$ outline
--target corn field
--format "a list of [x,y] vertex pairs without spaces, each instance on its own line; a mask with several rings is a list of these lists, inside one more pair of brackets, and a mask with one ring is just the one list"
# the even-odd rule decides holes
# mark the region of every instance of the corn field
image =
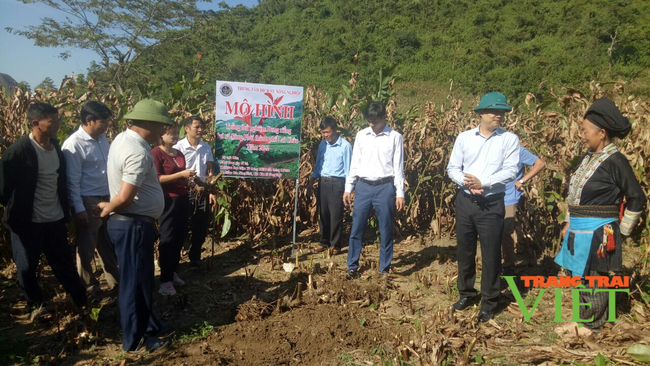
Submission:
[[[358,85],[356,72],[338,97],[329,95],[312,86],[305,89],[305,111],[303,120],[298,209],[298,222],[301,229],[317,228],[318,223],[315,189],[309,182],[317,147],[321,139],[319,123],[324,116],[331,116],[339,120],[341,134],[351,142],[357,131],[367,126],[361,115],[362,107],[370,100],[380,100],[387,103],[389,124],[404,135],[405,168],[407,208],[397,215],[396,229],[403,236],[414,233],[438,237],[454,235],[454,204],[455,186],[446,175],[446,166],[457,134],[479,124],[478,116],[470,110],[476,105],[467,105],[450,95],[444,104],[427,103],[420,107],[398,108],[394,91],[392,70],[381,70],[379,87],[365,88]],[[507,116],[504,128],[517,134],[525,147],[547,163],[546,167],[526,188],[526,208],[517,216],[522,229],[520,241],[532,243],[537,250],[556,250],[561,222],[566,211],[565,188],[571,168],[585,151],[580,139],[580,128],[584,112],[595,99],[606,96],[614,100],[621,110],[633,123],[632,133],[625,139],[615,142],[629,161],[646,194],[650,194],[650,102],[626,93],[624,82],[605,87],[593,82],[588,92],[567,88],[562,95],[539,98],[529,93],[524,104]],[[251,244],[265,242],[292,233],[295,182],[291,180],[260,180],[226,179],[211,187],[220,197],[221,213],[226,212],[233,222],[230,231],[248,235]],[[98,100],[108,105],[116,115],[107,133],[110,140],[126,127],[122,117],[141,97],[148,97],[152,90],[141,89],[137,92],[118,93],[115,89],[99,90],[92,80],[86,85],[69,83],[60,90],[47,92],[37,89],[33,94],[17,90],[12,96],[0,90],[0,155],[15,140],[30,130],[24,118],[31,99],[47,102],[59,108],[62,116],[59,139],[63,140],[78,128],[78,113],[82,104],[90,100]],[[199,114],[207,121],[214,121],[214,97],[196,90],[206,82],[199,74],[193,81],[180,80],[170,88],[171,98],[165,101],[173,118],[178,121],[190,115]],[[645,259],[639,263],[646,272],[650,267],[650,225],[647,206],[640,222],[634,231],[630,241],[645,248]],[[11,260],[11,250],[8,231],[3,226],[0,230],[0,255],[6,264]],[[205,136],[209,143],[214,137],[213,131]],[[219,226],[223,224],[224,214],[217,216]]]

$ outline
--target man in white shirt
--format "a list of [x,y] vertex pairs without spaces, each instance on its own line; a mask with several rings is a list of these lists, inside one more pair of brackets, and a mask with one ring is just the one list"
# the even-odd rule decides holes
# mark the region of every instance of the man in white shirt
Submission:
[[347,263],[349,279],[358,278],[359,258],[363,244],[362,242],[371,208],[374,208],[378,221],[381,239],[379,271],[382,276],[388,274],[393,256],[393,232],[392,228],[395,210],[403,210],[405,203],[404,194],[403,153],[403,139],[401,134],[389,127],[386,123],[386,110],[384,104],[377,102],[371,102],[363,112],[364,118],[369,122],[369,127],[358,132],[354,144],[349,175],[346,180],[345,191],[343,195],[343,201],[348,207],[351,203],[351,191],[356,190],[353,215],[353,223],[350,235],[348,256]]
[[493,92],[483,96],[475,110],[480,116],[481,121],[478,127],[461,133],[456,139],[447,168],[449,176],[458,186],[456,201],[457,257],[459,274],[457,282],[460,298],[453,306],[456,310],[462,310],[474,304],[477,299],[477,293],[474,287],[476,272],[475,264],[477,235],[480,239],[482,262],[481,291],[482,296],[481,309],[478,315],[478,322],[486,322],[493,318],[500,292],[501,250],[501,239],[505,216],[504,196],[507,183],[514,181],[518,171],[519,155],[519,140],[516,135],[499,128],[505,117],[505,113],[511,110],[504,94]]
[[120,269],[119,298],[120,319],[123,332],[123,350],[135,351],[142,343],[147,350],[151,351],[166,347],[169,343],[158,338],[163,329],[162,325],[153,314],[154,264],[154,244],[159,235],[154,221],[159,218],[164,208],[164,197],[155,166],[150,145],[157,143],[165,124],[169,125],[173,123],[164,104],[153,100],[144,99],[138,102],[124,118],[131,121],[132,125],[116,137],[110,148],[107,165],[107,176],[111,201],[98,203],[96,212],[103,218],[108,218],[107,227],[109,237],[114,245]]
[[[178,150],[185,156],[186,162],[186,168],[196,172],[196,176],[195,181],[199,184],[203,183],[207,177],[219,172],[218,163],[215,162],[210,145],[201,140],[205,126],[205,122],[198,116],[192,116],[187,118],[183,121],[186,137],[181,140],[173,147]],[[206,239],[210,218],[210,211],[207,204],[216,205],[216,196],[210,194],[207,196],[197,197],[191,190],[189,194],[191,213],[190,221],[191,245],[188,255],[190,260],[190,265],[194,267],[199,267],[201,260],[201,248]]]
[[109,146],[105,133],[113,114],[105,104],[97,101],[90,101],[83,106],[80,114],[82,123],[78,130],[67,139],[61,147],[67,163],[67,189],[75,220],[77,252],[77,270],[89,294],[100,290],[100,285],[93,273],[92,261],[96,248],[101,260],[105,278],[109,288],[114,288],[119,282],[119,271],[114,247],[107,236],[105,220],[93,215],[93,207],[104,201],[109,201],[109,189],[106,175]]

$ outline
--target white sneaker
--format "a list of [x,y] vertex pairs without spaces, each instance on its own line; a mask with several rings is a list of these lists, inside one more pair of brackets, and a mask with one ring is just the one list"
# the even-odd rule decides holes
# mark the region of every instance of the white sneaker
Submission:
[[176,295],[177,293],[173,285],[173,282],[169,281],[171,282],[167,282],[161,283],[160,287],[158,291],[160,294],[168,296],[172,295]]
[[184,281],[178,276],[176,272],[174,272],[173,275],[173,284],[180,286],[183,286],[185,283],[185,281]]

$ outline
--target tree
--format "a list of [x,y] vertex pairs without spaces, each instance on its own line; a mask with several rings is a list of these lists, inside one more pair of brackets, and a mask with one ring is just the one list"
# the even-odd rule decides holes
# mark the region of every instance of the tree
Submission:
[[86,84],[87,82],[86,78],[84,74],[80,74],[76,76],[75,83],[80,84]]
[[[133,61],[164,40],[170,40],[171,30],[190,26],[196,20],[200,13],[196,7],[197,0],[20,0],[25,3],[41,3],[66,14],[65,20],[58,21],[52,18],[44,18],[39,26],[29,26],[23,30],[5,28],[11,33],[21,35],[33,40],[37,46],[50,47],[68,47],[93,50],[99,57],[101,66],[109,72],[118,89],[122,90],[127,75],[132,71],[131,66]],[[64,58],[69,56],[69,50],[60,56]]]
[[23,91],[26,92],[31,92],[31,87],[29,83],[25,81],[22,81],[18,83],[17,87]]
[[40,84],[38,84],[36,88],[40,88],[44,90],[51,90],[56,88],[56,87],[53,81],[50,77],[46,77]]
[[[351,73],[359,71],[359,85],[374,84],[377,71],[397,63],[401,81],[414,83],[443,94],[451,84],[460,94],[479,95],[495,90],[503,92],[516,104],[522,103],[530,91],[543,98],[550,89],[568,85],[583,89],[592,80],[636,80],[627,87],[650,96],[650,24],[642,15],[650,13],[650,1],[646,0],[522,0],[516,1],[480,0],[467,7],[468,1],[440,0],[351,1],[347,0],[263,0],[254,8],[222,6],[220,11],[208,11],[191,28],[175,29],[169,39],[140,57],[129,66],[138,72],[131,72],[126,88],[134,89],[148,85],[172,85],[183,77],[191,78],[198,70],[209,80],[232,80],[274,84],[315,85],[329,92],[340,92],[342,84],[347,84]],[[87,76],[101,83],[110,82],[110,76],[99,66],[90,68]],[[214,84],[205,83],[202,92],[213,92]],[[612,36],[617,36],[613,47]]]

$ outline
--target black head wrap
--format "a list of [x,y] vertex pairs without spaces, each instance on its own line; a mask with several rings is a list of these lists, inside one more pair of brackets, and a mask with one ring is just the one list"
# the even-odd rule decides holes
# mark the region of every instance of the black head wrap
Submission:
[[609,136],[620,138],[626,137],[629,133],[631,129],[631,125],[628,118],[624,117],[613,101],[606,98],[602,98],[595,101],[587,111],[584,118],[588,120],[595,125],[606,130]]

